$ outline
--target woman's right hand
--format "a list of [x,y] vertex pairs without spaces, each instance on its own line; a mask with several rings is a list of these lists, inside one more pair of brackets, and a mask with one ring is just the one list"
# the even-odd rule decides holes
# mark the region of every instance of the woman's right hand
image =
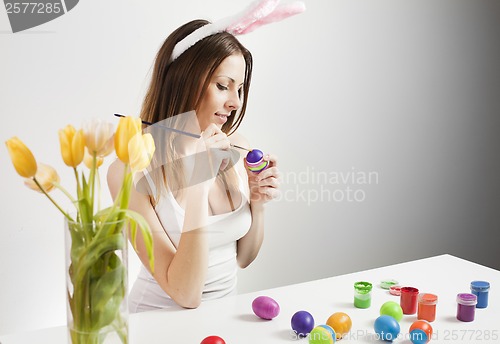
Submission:
[[211,170],[215,177],[219,171],[221,171],[225,169],[229,163],[229,160],[231,155],[229,149],[231,148],[231,144],[227,136],[219,127],[212,123],[205,130],[201,135],[201,139],[203,140],[208,156],[210,163]]
[[193,174],[194,180],[198,182],[202,182],[211,180],[213,182],[219,170],[224,170],[229,164],[231,155],[230,152],[230,141],[226,134],[218,127],[214,124],[210,124],[202,133],[197,145],[196,156]]

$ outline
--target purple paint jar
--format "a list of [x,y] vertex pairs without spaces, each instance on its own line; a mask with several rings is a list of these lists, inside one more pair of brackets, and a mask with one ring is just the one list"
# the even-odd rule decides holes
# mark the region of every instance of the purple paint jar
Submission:
[[470,322],[474,320],[475,314],[475,310],[477,302],[477,296],[473,294],[465,293],[461,293],[457,295],[457,319],[464,322]]

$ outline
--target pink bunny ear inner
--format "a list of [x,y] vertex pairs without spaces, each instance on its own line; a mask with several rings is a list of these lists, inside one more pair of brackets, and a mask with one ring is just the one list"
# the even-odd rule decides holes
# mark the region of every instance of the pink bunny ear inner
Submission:
[[246,28],[250,26],[255,22],[269,15],[274,11],[278,4],[280,0],[257,0],[250,4],[245,10],[235,17],[234,21],[230,23],[225,31],[235,34],[241,34],[241,32],[246,30]]
[[290,4],[284,4],[279,6],[269,15],[265,17],[260,20],[263,24],[267,24],[273,22],[280,21],[288,17],[299,14],[304,12],[306,8],[304,2],[298,1]]
[[243,30],[238,33],[241,34],[245,34],[251,32],[259,27],[273,22],[280,21],[294,15],[299,14],[305,11],[305,5],[302,1],[298,1],[291,4],[284,4],[277,7],[268,15],[256,21],[247,27]]

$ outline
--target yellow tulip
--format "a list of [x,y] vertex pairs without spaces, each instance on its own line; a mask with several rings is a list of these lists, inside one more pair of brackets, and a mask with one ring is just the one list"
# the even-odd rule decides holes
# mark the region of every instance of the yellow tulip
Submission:
[[155,144],[152,135],[149,133],[142,135],[140,132],[130,139],[128,146],[129,158],[130,167],[133,172],[140,171],[144,169],[149,166],[151,160],[155,149]]
[[[47,193],[51,191],[55,187],[54,183],[60,183],[60,178],[55,169],[48,165],[40,163],[38,165],[38,169],[34,177],[45,191]],[[24,184],[31,189],[43,193],[35,182],[32,178],[25,178]]]
[[36,174],[37,170],[37,164],[35,159],[32,153],[29,149],[18,137],[13,137],[5,142],[12,162],[18,174],[23,177],[27,178],[31,178]]
[[89,151],[90,152],[95,152],[97,156],[105,156],[111,153],[112,151],[113,139],[113,126],[111,123],[105,122],[99,119],[94,119],[84,124],[83,129],[85,140],[85,144]]
[[[91,154],[89,153],[87,148],[85,148],[84,159],[83,157],[84,164],[88,167],[86,168],[92,169],[93,165],[93,158]],[[104,159],[103,157],[97,156],[96,159],[96,168],[100,167],[103,163]]]
[[130,160],[129,153],[129,142],[136,134],[141,133],[141,118],[125,117],[121,117],[114,138],[114,142],[116,153],[119,159],[123,162],[127,164]]
[[72,125],[68,125],[63,129],[59,130],[59,137],[61,154],[63,158],[64,163],[68,166],[72,167],[76,167],[82,162],[84,154],[84,149],[85,145],[83,131],[81,129],[77,131]]

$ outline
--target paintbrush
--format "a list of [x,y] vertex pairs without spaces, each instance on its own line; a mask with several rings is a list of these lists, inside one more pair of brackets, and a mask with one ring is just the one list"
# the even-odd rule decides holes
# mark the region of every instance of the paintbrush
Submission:
[[[169,127],[161,124],[157,124],[142,120],[142,123],[146,125],[156,125],[163,128],[163,129],[171,131],[179,134],[184,135],[195,138],[201,138],[201,135],[196,134],[181,130]],[[236,148],[248,151],[252,151],[251,149],[245,148],[234,144],[230,144],[230,146]],[[117,117],[127,117],[124,115],[115,113],[114,115]]]

